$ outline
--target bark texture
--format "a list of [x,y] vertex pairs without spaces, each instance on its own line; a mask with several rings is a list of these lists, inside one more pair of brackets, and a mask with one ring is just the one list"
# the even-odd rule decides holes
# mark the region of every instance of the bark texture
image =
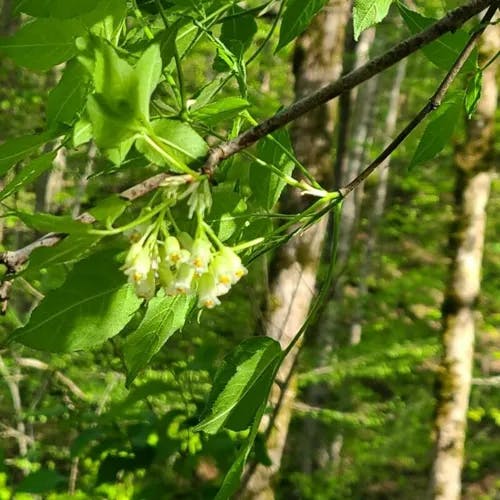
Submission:
[[[498,66],[497,60],[485,70],[483,77],[483,88],[476,115],[467,123],[467,137],[464,145],[457,149],[455,157],[457,171],[455,223],[450,240],[452,255],[450,278],[443,307],[443,352],[439,376],[439,386],[435,426],[436,449],[431,479],[431,498],[442,500],[456,500],[460,498],[461,484],[461,472],[463,464],[467,413],[472,374],[475,330],[475,306],[480,290],[480,278],[486,219],[486,208],[489,196],[493,168],[498,159],[494,149],[494,119],[498,96],[496,77]],[[481,52],[483,63],[490,59],[500,48],[500,27],[495,26],[487,29],[483,37]]]
[[[302,326],[307,317],[311,303],[315,295],[316,276],[328,224],[325,217],[306,232],[294,238],[281,248],[272,266],[270,290],[265,322],[266,335],[280,342],[284,349],[290,343]],[[351,2],[344,0],[332,0],[315,19],[307,32],[298,40],[294,60],[295,88],[297,99],[339,77],[342,66],[342,52],[345,27]],[[273,416],[262,423],[267,430],[267,446],[272,465],[268,467],[259,465],[250,471],[240,498],[261,500],[274,498],[272,483],[280,468],[296,393],[293,369],[299,349],[298,345],[285,360],[279,371],[271,396],[271,403],[275,409]],[[331,182],[333,168],[331,151],[334,122],[334,104],[326,104],[299,118],[291,131],[297,157],[311,172],[320,183],[327,185]],[[291,193],[286,201],[288,211],[296,212],[304,208],[304,201],[295,193]]]

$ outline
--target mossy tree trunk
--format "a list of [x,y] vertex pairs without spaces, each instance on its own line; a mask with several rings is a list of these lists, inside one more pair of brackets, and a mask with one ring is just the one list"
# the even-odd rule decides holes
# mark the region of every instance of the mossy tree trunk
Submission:
[[[456,149],[455,159],[457,170],[455,222],[450,240],[452,256],[450,278],[443,307],[443,351],[440,369],[435,427],[436,447],[431,480],[432,498],[442,500],[458,500],[460,496],[468,404],[472,376],[475,329],[475,309],[480,290],[480,278],[486,219],[486,212],[495,161],[494,146],[494,120],[498,95],[496,76],[498,65],[495,61],[484,71],[482,93],[475,116],[467,123],[467,136],[463,146]],[[500,45],[500,30],[498,26],[486,29],[481,52],[484,65],[498,50]]]
[[[283,348],[289,345],[302,326],[308,315],[311,303],[315,296],[316,276],[328,224],[327,218],[323,218],[314,226],[302,234],[293,238],[280,249],[272,265],[270,290],[265,318],[266,335],[280,342]],[[339,77],[341,72],[344,32],[350,6],[349,0],[332,0],[315,19],[306,33],[298,39],[294,59],[295,90],[297,99]],[[288,356],[280,368],[271,396],[271,403],[274,409],[274,416],[262,422],[267,434],[267,451],[272,462],[270,466],[257,465],[249,470],[240,497],[246,499],[274,499],[273,482],[279,471],[287,437],[296,391],[293,371],[300,346],[298,345]],[[322,185],[331,185],[333,169],[332,145],[333,141],[335,103],[330,103],[307,114],[296,121],[292,133],[294,147],[298,158]],[[297,193],[290,192],[285,202],[287,211],[296,212],[305,209],[304,200]]]

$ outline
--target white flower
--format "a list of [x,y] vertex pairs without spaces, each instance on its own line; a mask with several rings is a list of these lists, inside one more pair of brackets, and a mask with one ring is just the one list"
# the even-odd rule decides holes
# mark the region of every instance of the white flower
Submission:
[[131,247],[127,256],[123,268],[125,274],[129,276],[129,282],[133,283],[137,283],[147,279],[148,276],[152,269],[152,260],[148,250],[139,243],[134,243]]
[[192,282],[194,277],[195,271],[191,265],[185,263],[181,264],[178,270],[173,283],[172,288],[176,293],[181,294],[186,294],[192,291]]
[[181,249],[179,240],[173,236],[169,236],[165,241],[163,249],[164,249],[164,253],[162,256],[162,260],[164,259],[168,264],[172,265],[177,266],[188,261],[190,256],[189,250]]
[[150,270],[148,274],[146,275],[144,279],[134,281],[134,285],[135,291],[138,297],[144,298],[148,300],[154,297],[156,288],[154,271]]
[[211,252],[211,247],[210,243],[205,239],[201,238],[194,241],[191,252],[190,262],[194,268],[196,274],[200,276],[207,271],[210,262],[212,257]]
[[220,304],[220,300],[218,298],[217,287],[216,282],[214,276],[210,273],[204,273],[200,278],[198,284],[198,307],[205,307],[211,309]]
[[223,247],[223,248],[216,257],[219,263],[218,266],[220,270],[218,272],[223,280],[227,281],[229,278],[231,284],[235,284],[244,276],[249,272],[243,265],[240,258],[233,250],[228,247]]
[[162,260],[160,263],[158,270],[158,274],[160,286],[164,288],[167,293],[171,290],[174,282],[175,276],[171,270],[169,264]]

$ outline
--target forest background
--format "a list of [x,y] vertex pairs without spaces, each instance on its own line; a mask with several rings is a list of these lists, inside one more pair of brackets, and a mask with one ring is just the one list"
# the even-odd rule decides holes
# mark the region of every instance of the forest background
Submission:
[[[183,316],[158,326],[147,312],[167,316],[163,291],[142,306],[114,333],[78,344],[85,326],[71,326],[77,314],[91,325],[96,312],[72,308],[71,289],[98,291],[124,273],[108,274],[109,261],[97,262],[103,248],[99,233],[150,216],[152,193],[125,207],[115,202],[118,194],[160,172],[174,171],[180,177],[201,166],[185,152],[166,162],[138,142],[128,152],[112,142],[122,133],[120,119],[99,125],[86,98],[100,86],[95,75],[89,78],[85,61],[107,33],[94,31],[82,46],[73,31],[63,44],[65,25],[86,12],[52,16],[48,2],[0,1],[0,155],[2,216],[0,226],[4,280],[1,293],[4,314],[0,319],[0,498],[222,498],[386,499],[460,498],[473,499],[497,499],[500,489],[500,278],[498,149],[497,90],[498,24],[485,29],[439,107],[340,206],[332,194],[352,181],[425,106],[474,33],[479,17],[330,101],[245,151],[218,162],[208,175],[214,203],[205,218],[215,240],[240,250],[248,274],[212,309],[185,303]],[[172,118],[192,128],[171,133],[200,159],[217,143],[228,139],[372,59],[461,5],[459,1],[362,2],[333,1],[231,1],[173,2],[109,0],[102,13],[116,23],[108,42],[116,70],[126,59],[132,68],[150,46],[159,45],[163,60],[161,85],[151,87],[151,116]],[[459,333],[458,364],[464,379],[451,387],[467,394],[456,427],[457,478],[447,477],[457,490],[447,495],[439,491],[440,443],[448,404],[464,398],[444,393],[445,377],[452,374],[450,320],[456,310],[468,310],[475,326],[474,352],[467,332]],[[470,275],[457,284],[460,248],[467,185],[485,174],[492,188],[474,192],[479,204],[471,219],[486,222],[469,228],[476,244]],[[36,17],[40,40],[56,39],[70,51],[65,57],[24,49],[18,34]],[[9,269],[8,251],[25,248],[49,231],[71,235],[51,248],[38,248],[29,262]],[[134,236],[134,230],[105,238],[122,263]],[[51,295],[71,317],[31,316]],[[94,208],[96,234],[82,233],[67,216],[75,217]],[[454,309],[461,293],[480,272],[483,281],[471,300]],[[286,361],[259,369],[263,360],[293,343]],[[181,229],[192,230],[186,207],[172,210]],[[61,347],[54,338],[60,323],[67,332],[69,347]],[[91,117],[94,137],[82,133],[85,113]],[[152,335],[157,339],[147,353],[140,349]],[[77,268],[90,277],[71,280]],[[42,138],[23,140],[20,156],[14,138]],[[57,123],[58,135],[45,135]],[[89,0],[89,12],[101,8]],[[71,100],[63,93],[74,88]]]

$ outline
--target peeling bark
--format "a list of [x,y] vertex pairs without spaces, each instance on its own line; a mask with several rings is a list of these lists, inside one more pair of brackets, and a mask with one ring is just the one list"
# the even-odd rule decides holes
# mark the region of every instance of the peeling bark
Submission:
[[[465,144],[456,151],[455,160],[457,171],[455,221],[450,240],[452,256],[450,278],[443,307],[443,351],[440,369],[435,426],[436,447],[431,480],[431,498],[442,500],[456,500],[460,498],[461,482],[461,471],[463,466],[468,404],[472,376],[475,329],[475,307],[480,291],[480,275],[485,233],[486,211],[495,161],[494,140],[494,120],[498,96],[497,78],[498,60],[484,71],[482,95],[475,115],[467,125],[467,136]],[[500,48],[500,28],[496,26],[488,28],[484,35],[481,53],[484,62],[490,59]]]
[[[266,335],[279,341],[284,348],[292,341],[306,319],[315,293],[317,271],[328,224],[324,218],[300,236],[293,238],[280,249],[274,263],[265,323]],[[298,98],[339,77],[341,70],[344,33],[350,5],[348,0],[333,0],[315,19],[307,32],[298,41],[294,58],[295,90]],[[263,421],[262,425],[268,434],[267,447],[272,463],[269,467],[258,465],[249,471],[240,498],[261,500],[274,498],[272,483],[280,468],[296,391],[293,369],[300,346],[297,345],[282,364],[269,400],[275,409],[273,417]],[[331,153],[334,122],[334,105],[329,103],[303,116],[295,122],[292,134],[297,158],[306,165],[316,179],[326,186],[332,182],[332,164]],[[304,208],[304,200],[295,193],[291,193],[286,202],[288,210],[296,212]]]

